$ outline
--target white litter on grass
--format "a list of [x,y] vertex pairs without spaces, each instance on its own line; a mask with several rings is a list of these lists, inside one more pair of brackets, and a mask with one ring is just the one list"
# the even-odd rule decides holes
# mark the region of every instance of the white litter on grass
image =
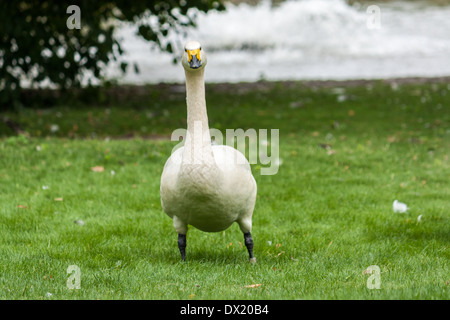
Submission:
[[53,124],[50,126],[50,130],[53,134],[54,133],[56,132],[59,131],[59,125],[55,124]]
[[49,188],[49,186],[44,185],[43,187],[42,185],[42,190],[48,190]]
[[417,222],[420,222],[422,218],[422,215],[419,215],[417,218]]
[[46,296],[49,298],[53,296],[53,294],[49,292],[48,292],[47,291]]
[[75,220],[74,223],[79,225],[82,226],[85,224],[83,220]]
[[390,84],[392,90],[395,91],[397,91],[399,87],[398,83],[394,82],[392,84],[391,82],[391,86]]
[[344,94],[345,92],[345,88],[339,87],[335,87],[337,88],[332,88],[331,91],[333,94]]
[[299,108],[303,106],[303,103],[299,101],[295,101],[297,102],[291,102],[289,105],[289,106],[291,109],[295,109]]
[[337,101],[339,102],[343,102],[347,101],[348,97],[345,95],[340,95],[337,97]]
[[397,200],[396,199],[393,203],[393,211],[397,213],[405,213],[408,209],[407,205],[404,203],[400,202]]

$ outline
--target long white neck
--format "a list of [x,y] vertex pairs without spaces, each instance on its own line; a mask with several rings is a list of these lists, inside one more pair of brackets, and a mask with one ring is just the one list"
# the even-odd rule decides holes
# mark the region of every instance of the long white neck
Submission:
[[204,69],[194,71],[185,71],[186,76],[187,112],[187,131],[183,159],[184,163],[204,164],[206,163],[213,164],[214,160],[212,152],[207,113],[206,106],[204,75]]

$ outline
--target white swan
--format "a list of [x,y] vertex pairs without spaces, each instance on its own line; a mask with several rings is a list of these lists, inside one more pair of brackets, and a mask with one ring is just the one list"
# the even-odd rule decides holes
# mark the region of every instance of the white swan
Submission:
[[256,198],[257,187],[248,162],[244,155],[232,147],[221,145],[211,145],[205,98],[204,69],[207,61],[205,54],[199,42],[191,41],[186,44],[182,59],[182,64],[185,70],[187,102],[187,130],[184,146],[176,150],[169,158],[165,164],[161,178],[160,192],[162,208],[173,220],[174,227],[178,235],[178,244],[182,260],[185,260],[186,236],[189,224],[205,232],[217,232],[227,229],[232,223],[237,222],[244,235],[245,244],[248,250],[251,263],[256,261],[253,255],[253,241],[251,236],[252,222],[252,216]]

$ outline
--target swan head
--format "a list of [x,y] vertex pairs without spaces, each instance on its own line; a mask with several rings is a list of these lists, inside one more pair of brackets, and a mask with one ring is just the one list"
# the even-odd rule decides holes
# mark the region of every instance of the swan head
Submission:
[[185,69],[189,71],[193,71],[205,68],[207,62],[206,55],[204,52],[200,43],[196,41],[190,41],[185,44],[184,51],[182,58],[182,64]]

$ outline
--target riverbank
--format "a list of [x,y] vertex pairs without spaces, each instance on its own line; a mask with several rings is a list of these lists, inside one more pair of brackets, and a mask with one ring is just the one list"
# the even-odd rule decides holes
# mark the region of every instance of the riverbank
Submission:
[[[376,105],[378,110],[386,110],[384,117],[396,112],[409,118],[402,108],[409,108],[415,105],[422,110],[429,109],[441,113],[441,129],[449,116],[450,76],[437,78],[405,78],[374,80],[318,81],[263,81],[244,83],[216,83],[206,85],[209,118],[211,127],[220,128],[276,128],[283,129],[282,133],[296,133],[300,130],[307,128],[312,119],[316,119],[318,110],[322,110],[324,123],[335,122],[329,114],[344,107],[349,110],[357,111],[364,119],[376,116],[375,111],[365,106]],[[22,134],[38,137],[93,138],[120,137],[168,138],[174,129],[185,127],[185,85],[182,83],[162,84],[108,86],[67,91],[63,93],[51,90],[42,91],[26,90],[23,95],[23,108],[1,112],[0,137]]]

